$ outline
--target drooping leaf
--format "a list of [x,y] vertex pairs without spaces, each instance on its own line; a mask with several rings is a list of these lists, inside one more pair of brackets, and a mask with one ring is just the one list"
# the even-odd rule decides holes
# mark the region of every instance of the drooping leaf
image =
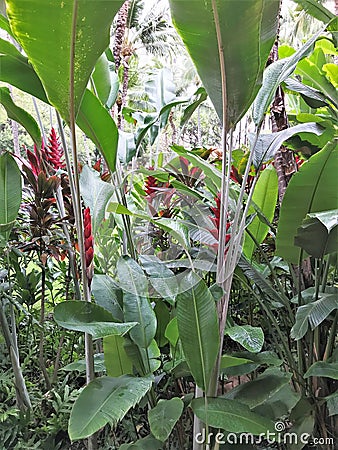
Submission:
[[183,127],[190,119],[198,107],[206,100],[208,96],[204,88],[205,87],[199,87],[195,94],[196,99],[184,109],[183,114],[180,121],[180,126]]
[[104,337],[103,342],[104,357],[106,370],[108,376],[113,377],[118,377],[123,375],[132,374],[133,370],[132,364],[125,350],[124,346],[125,340],[123,337],[115,335],[116,336],[110,336]]
[[5,87],[0,87],[0,102],[6,110],[8,117],[12,119],[24,127],[31,137],[34,143],[40,148],[42,140],[41,139],[41,135],[39,127],[33,117],[23,109],[15,104],[12,99],[10,93],[9,89]]
[[104,218],[107,205],[114,192],[114,190],[111,184],[101,180],[98,172],[84,165],[80,177],[80,188],[82,197],[86,206],[90,208],[90,211],[92,220],[93,234],[95,235]]
[[[256,185],[252,199],[252,200],[260,209],[267,219],[271,222],[274,216],[278,194],[278,179],[276,171],[273,166],[269,165],[261,174]],[[261,244],[267,235],[269,229],[268,225],[264,223],[256,216],[247,228],[259,244]],[[250,234],[246,234],[243,249],[245,256],[250,260],[256,245],[249,235]]]
[[[61,368],[60,369],[60,370],[65,371],[77,371],[81,373],[86,371],[86,363],[85,359],[81,359],[73,362]],[[106,372],[104,357],[103,353],[97,353],[99,354],[94,354],[94,370],[96,373],[101,372]]]
[[77,124],[81,129],[92,141],[101,152],[106,162],[109,169],[113,172],[115,171],[118,143],[119,137],[117,127],[113,119],[105,108],[94,94],[87,89],[86,88],[76,121]]
[[125,334],[138,324],[136,322],[124,323],[116,323],[114,318],[108,311],[93,303],[81,301],[66,301],[58,304],[54,309],[54,318],[58,325],[64,328],[71,330],[84,332],[92,335],[94,339],[112,335],[118,335],[120,336]]
[[[294,245],[294,239],[297,233],[297,230],[308,213],[327,211],[337,208],[338,200],[338,191],[336,188],[336,175],[338,172],[338,150],[337,141],[333,141],[328,143],[322,150],[311,157],[309,161],[302,165],[299,171],[292,177],[285,193],[281,207],[276,240],[276,255],[282,256],[287,261],[295,264],[299,264],[300,252],[300,248]],[[303,259],[307,256],[303,251]]]
[[337,252],[338,246],[338,209],[332,210],[321,213],[311,213],[306,216],[300,228],[299,227],[294,241],[296,246],[303,248],[308,254],[316,258],[323,258],[324,255]]
[[169,400],[159,400],[156,406],[148,411],[148,417],[149,421],[150,429],[155,438],[163,442],[167,440],[173,429],[176,423],[180,417],[182,413],[184,404],[180,398],[175,397]]
[[314,377],[325,377],[330,378],[336,380],[338,380],[338,362],[330,362],[318,361],[313,364],[312,365],[304,375],[304,378],[307,378],[311,376]]
[[[98,59],[109,44],[110,27],[115,15],[124,1],[110,0],[96,0],[94,9],[91,0],[76,1],[72,0],[66,0],[62,2],[33,0],[29,2],[25,0],[6,0],[7,13],[12,30],[16,38],[24,50],[43,84],[51,104],[57,108],[64,119],[69,122],[71,95],[71,66],[74,70],[74,93],[75,113],[77,113],[91,73]],[[53,64],[49,62],[53,54]]]
[[220,428],[233,433],[250,433],[254,435],[265,434],[270,430],[274,430],[274,423],[268,419],[251,411],[248,406],[237,401],[217,397],[219,398],[207,398],[207,402],[205,402],[204,398],[196,398],[191,401],[191,406],[195,414],[205,423],[215,428]]
[[186,282],[192,287],[177,295],[177,320],[179,333],[187,363],[198,386],[205,391],[209,388],[211,373],[217,357],[219,346],[219,338],[218,323],[215,302],[204,281],[197,276],[194,272],[190,272],[187,277]]
[[[227,114],[227,128],[231,128],[237,123],[247,110],[255,97],[260,86],[263,70],[275,38],[279,5],[279,1],[231,1],[215,2],[215,9],[213,13],[212,1],[194,0],[187,1],[171,0],[170,4],[173,21],[196,67],[196,68],[221,121],[223,117],[222,95],[221,63],[216,31],[218,27],[221,35],[226,76]],[[246,59],[246,65],[241,64],[242,58]],[[246,31],[238,34],[238,30]]]
[[315,42],[322,32],[322,31],[317,33],[302,46],[299,50],[289,57],[278,60],[267,67],[264,72],[263,79],[263,83],[261,89],[260,89],[253,105],[253,110],[252,114],[254,122],[257,126],[261,123],[272,101],[272,99],[279,85],[289,77],[295,70],[298,62],[309,54],[313,49]]
[[265,134],[261,134],[258,139],[256,144],[253,150],[254,154],[253,161],[254,166],[257,168],[262,164],[272,159],[283,143],[284,142],[293,136],[300,133],[312,133],[316,135],[320,135],[324,132],[324,128],[319,125],[315,123],[307,123],[305,124],[300,124],[275,133]]
[[134,260],[126,256],[119,259],[117,265],[117,271],[119,279],[119,284],[123,290],[123,303],[124,317],[126,321],[133,321],[138,322],[137,326],[129,333],[131,338],[139,347],[146,349],[154,338],[155,336],[157,323],[155,314],[148,298],[148,281],[139,265]]
[[320,298],[316,301],[313,301],[305,305],[299,307],[296,314],[296,320],[294,325],[291,330],[291,337],[297,340],[301,339],[306,333],[310,324],[312,330],[316,328],[320,323],[322,323],[333,310],[338,309],[338,299],[336,294],[326,294],[322,293]]
[[0,246],[6,244],[11,229],[17,216],[20,207],[22,196],[22,181],[20,171],[17,164],[14,159],[9,153],[5,152],[0,157],[0,233]]
[[123,316],[122,301],[122,291],[118,285],[114,281],[110,276],[102,274],[94,274],[92,282],[92,293],[97,304],[105,309],[111,313],[117,322],[118,321],[123,322],[124,318]]
[[295,79],[289,78],[285,82],[286,87],[290,90],[299,93],[307,104],[313,108],[323,107],[328,105],[325,95],[316,89],[310,87],[302,83]]
[[248,351],[257,353],[261,350],[264,343],[264,334],[262,328],[258,327],[253,327],[249,325],[242,326],[236,326],[229,328],[225,328],[225,333],[233,340],[241,344]]
[[80,394],[75,403],[70,416],[68,432],[72,441],[85,438],[93,434],[108,423],[114,424],[123,419],[126,413],[144,397],[151,387],[152,383],[152,378],[138,378],[130,376],[123,376],[118,378],[104,377],[98,378],[88,384]]

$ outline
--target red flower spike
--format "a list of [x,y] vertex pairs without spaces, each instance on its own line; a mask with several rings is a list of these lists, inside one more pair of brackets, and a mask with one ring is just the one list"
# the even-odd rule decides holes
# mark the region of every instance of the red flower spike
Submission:
[[49,140],[49,144],[47,148],[43,151],[49,164],[50,164],[55,171],[65,168],[65,164],[63,160],[63,150],[59,141],[58,137],[54,128],[52,128],[50,133]]
[[[150,199],[153,197],[157,190],[155,189],[158,187],[158,183],[156,178],[152,176],[148,176],[145,181],[145,185],[144,190],[147,195]],[[153,167],[149,167],[149,170],[154,170],[154,168]]]
[[[215,198],[216,206],[214,207],[210,207],[210,208],[213,213],[215,217],[210,217],[211,221],[214,223],[215,227],[214,229],[210,230],[211,233],[216,240],[219,240],[219,234],[220,218],[221,200],[221,196],[219,192]],[[227,245],[231,238],[231,234],[230,233],[226,233],[225,238],[225,245],[226,243]],[[228,232],[231,226],[231,222],[227,221],[226,226],[226,232]],[[210,246],[216,251],[218,250],[218,243]],[[227,253],[228,249],[225,249],[225,254]]]
[[93,269],[92,265],[94,254],[94,242],[92,232],[91,216],[89,206],[84,211],[84,236],[85,252],[86,270],[88,283],[90,287],[93,276]]
[[93,169],[98,172],[100,173],[101,171],[101,166],[102,160],[100,157],[94,165],[93,164]]

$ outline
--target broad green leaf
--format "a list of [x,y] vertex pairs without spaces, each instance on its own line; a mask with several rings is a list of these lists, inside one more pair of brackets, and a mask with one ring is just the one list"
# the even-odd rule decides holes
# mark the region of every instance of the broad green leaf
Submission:
[[264,343],[264,334],[262,328],[258,327],[253,327],[249,325],[242,326],[235,326],[230,328],[226,328],[225,332],[231,339],[240,344],[248,351],[257,353],[261,350]]
[[174,317],[168,324],[165,331],[165,336],[168,340],[170,343],[173,348],[177,345],[179,338],[179,333],[178,328],[177,317]]
[[338,299],[336,294],[324,294],[322,293],[320,298],[316,301],[313,301],[305,305],[299,307],[296,314],[296,320],[294,325],[291,330],[291,337],[297,340],[301,339],[306,333],[310,324],[312,330],[314,329],[327,318],[330,313],[336,309],[338,309]]
[[[170,69],[166,68],[162,68],[155,73],[152,78],[147,81],[145,86],[145,90],[148,95],[149,101],[156,110],[158,113],[167,105],[173,102],[176,98],[176,87],[174,83],[173,75]],[[166,111],[160,118],[160,127],[163,128],[167,122],[169,116],[170,110]]]
[[[59,370],[66,371],[71,371],[86,372],[86,363],[85,359],[81,359],[73,362],[59,369]],[[97,372],[106,372],[104,357],[103,353],[97,353],[99,354],[94,354],[94,371]]]
[[[300,249],[294,245],[294,239],[297,233],[297,229],[301,226],[303,220],[308,213],[319,212],[336,209],[338,204],[338,191],[336,188],[336,175],[338,172],[338,150],[337,141],[327,143],[322,150],[311,157],[309,161],[303,164],[300,169],[291,179],[285,193],[281,207],[276,239],[276,255],[282,256],[287,261],[295,264],[299,264],[300,253]],[[307,256],[303,251],[303,259]]]
[[274,424],[271,420],[250,411],[249,407],[235,400],[231,400],[223,398],[207,398],[207,403],[204,398],[196,398],[191,401],[191,406],[195,414],[205,423],[215,428],[220,428],[227,431],[235,433],[250,433],[254,435],[265,434],[269,431],[274,430]]
[[115,170],[118,142],[119,137],[117,127],[113,119],[105,108],[94,94],[87,89],[86,88],[76,121],[77,124],[81,129],[92,141],[101,152],[109,168],[113,173]]
[[138,324],[136,322],[124,323],[116,323],[114,318],[108,311],[93,303],[81,301],[68,301],[58,304],[54,309],[54,318],[58,325],[69,330],[79,331],[87,333],[92,335],[94,339],[112,335],[124,335]]
[[[338,246],[338,209],[327,211],[328,212],[307,214],[301,226],[297,231],[294,242],[296,246],[303,248],[308,254],[316,258],[323,258],[324,255],[337,252]],[[327,226],[324,225],[326,221]]]
[[159,298],[156,303],[154,310],[157,320],[157,328],[156,332],[155,339],[159,347],[165,346],[169,342],[165,336],[165,331],[167,326],[170,321],[170,311],[163,300]]
[[335,88],[338,88],[338,68],[336,64],[330,63],[326,63],[322,68],[323,71],[325,72],[326,76],[330,81]]
[[92,293],[97,304],[102,307],[108,311],[112,314],[116,321],[123,322],[124,319],[122,306],[123,302],[122,297],[122,291],[118,285],[114,281],[110,276],[101,274],[94,274],[92,282]]
[[31,137],[34,143],[40,148],[42,140],[40,131],[39,127],[33,117],[22,108],[17,106],[13,101],[11,97],[9,89],[5,87],[0,87],[0,102],[6,110],[8,117],[15,121],[24,127]]
[[147,393],[151,389],[152,382],[152,378],[137,378],[130,376],[124,376],[116,378],[106,377],[97,378],[86,386],[77,399],[73,407],[70,418],[68,431],[71,441],[85,438],[90,436],[108,423],[113,425],[122,420],[126,413],[140,401]]
[[[173,21],[196,67],[203,84],[221,120],[223,116],[222,95],[223,88],[226,88],[227,104],[227,128],[233,127],[246,112],[256,95],[261,83],[262,74],[269,54],[274,41],[277,29],[279,2],[259,0],[255,1],[231,1],[215,2],[216,8],[214,12],[211,0],[170,0],[170,4]],[[226,86],[222,87],[221,68],[221,62],[216,33],[218,27],[221,36],[225,69]],[[246,64],[241,63],[245,58]]]
[[265,69],[263,77],[263,83],[261,89],[260,89],[253,105],[253,112],[252,112],[254,123],[257,125],[261,123],[272,101],[272,99],[279,85],[289,77],[295,70],[298,62],[309,54],[313,49],[315,42],[322,32],[321,30],[305,43],[299,50],[289,57],[279,60],[271,64]]
[[277,420],[284,416],[288,416],[297,403],[300,399],[300,393],[296,393],[293,389],[290,383],[286,384],[278,390],[262,404],[254,408],[253,411],[264,416],[272,419]]
[[154,338],[157,325],[156,316],[150,303],[148,297],[148,281],[139,265],[134,260],[127,256],[119,258],[117,265],[117,272],[119,279],[119,284],[123,290],[123,305],[124,317],[126,321],[139,322],[130,333],[131,338],[139,347],[146,349]]
[[206,392],[208,390],[211,374],[217,357],[219,346],[219,336],[218,323],[215,302],[204,281],[197,276],[194,272],[190,272],[187,277],[187,283],[193,287],[181,293],[177,297],[177,319],[179,334],[186,360],[197,385]]
[[132,374],[133,370],[132,364],[125,350],[124,346],[125,340],[123,337],[114,335],[116,336],[110,336],[104,337],[103,342],[103,346],[105,365],[108,376],[113,377],[118,377],[123,375]]
[[7,32],[11,37],[14,37],[12,33],[12,31],[10,27],[8,19],[1,14],[3,13],[0,13],[0,28]]
[[227,393],[225,394],[224,398],[230,399],[234,399],[246,405],[251,409],[264,404],[276,395],[286,385],[290,383],[291,378],[291,374],[284,373],[277,369],[273,368],[273,369],[267,370],[262,374],[253,380],[239,385],[232,389]]
[[338,380],[338,362],[330,362],[318,361],[312,365],[304,375],[304,378],[307,378],[311,376],[314,377],[325,377],[330,378],[336,380]]
[[92,78],[97,96],[100,100],[103,105],[107,105],[106,104],[110,96],[112,86],[111,85],[111,72],[109,66],[109,62],[107,57],[104,52],[99,58],[95,66],[92,76]]
[[301,6],[307,13],[316,18],[316,19],[325,23],[329,23],[335,16],[331,11],[326,8],[317,0],[293,0],[293,1]]
[[[267,219],[271,222],[274,216],[278,194],[278,179],[276,171],[274,167],[270,165],[261,174],[255,188],[252,200],[260,209]],[[264,223],[256,216],[247,228],[252,234],[258,243],[261,244],[264,240],[268,233],[269,229],[268,225]],[[251,259],[254,250],[256,246],[254,242],[248,234],[246,234],[243,249],[245,256],[249,259]]]
[[223,369],[236,366],[245,364],[250,363],[252,363],[252,361],[248,359],[244,358],[240,358],[229,355],[222,355],[221,359],[220,368]]
[[183,127],[190,119],[198,107],[206,100],[208,96],[204,88],[205,87],[199,87],[195,94],[195,98],[196,97],[192,103],[191,103],[184,109],[183,114],[180,121],[180,126]]
[[93,234],[95,235],[105,216],[106,207],[114,192],[114,190],[111,184],[101,180],[98,172],[84,165],[80,177],[80,189],[82,197],[86,206],[90,208],[90,211],[92,220]]
[[116,214],[132,215],[134,214],[123,205],[115,202],[110,202],[107,208],[108,213],[109,212],[112,212]]
[[164,299],[170,303],[175,303],[175,298],[178,292],[178,282],[176,276],[160,259],[155,256],[148,256],[142,255],[140,257],[140,261],[145,271],[149,277],[149,281],[154,288],[160,295]]
[[154,438],[154,437],[150,435],[138,440],[133,443],[129,443],[123,444],[119,447],[119,450],[162,450],[163,448],[163,443]]
[[324,128],[317,124],[312,122],[310,123],[300,124],[275,133],[265,134],[260,135],[255,146],[252,150],[254,152],[253,163],[256,168],[257,168],[262,164],[272,159],[283,143],[291,137],[300,133],[308,133],[318,135],[320,135],[324,132]]
[[327,407],[329,411],[329,417],[332,416],[338,415],[338,391],[336,391],[336,392],[331,395],[330,395],[325,398],[326,400]]
[[307,104],[313,108],[317,108],[329,105],[328,104],[325,97],[320,91],[304,84],[295,79],[289,78],[285,82],[286,87],[290,90],[299,93]]
[[2,231],[0,228],[0,246],[6,244],[11,229],[17,216],[20,207],[22,196],[22,181],[20,171],[16,162],[12,156],[6,152],[0,155],[0,224]]
[[149,421],[150,429],[155,438],[163,442],[167,440],[173,429],[176,423],[179,419],[183,411],[183,407],[184,405],[182,400],[176,397],[169,400],[159,400],[156,406],[148,411],[148,417]]
[[84,92],[93,69],[99,57],[109,45],[110,29],[113,20],[123,1],[109,0],[96,0],[94,9],[91,0],[66,0],[59,2],[52,0],[46,0],[42,2],[38,0],[6,0],[7,13],[12,30],[18,41],[24,50],[43,84],[51,104],[56,107],[64,119],[68,122],[70,118],[71,88],[71,71],[74,70],[74,95],[75,111],[77,115]]
[[284,362],[280,359],[279,359],[275,353],[270,351],[266,351],[258,353],[254,353],[245,351],[237,352],[232,354],[232,357],[243,359],[247,359],[251,361],[247,363],[236,366],[228,367],[223,370],[228,377],[233,376],[239,376],[247,374],[252,372],[261,366],[279,366]]

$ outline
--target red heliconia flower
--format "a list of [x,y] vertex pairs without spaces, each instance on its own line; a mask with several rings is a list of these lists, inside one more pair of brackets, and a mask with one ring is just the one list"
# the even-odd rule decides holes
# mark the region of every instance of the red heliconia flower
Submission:
[[56,129],[52,128],[50,134],[49,139],[49,143],[45,151],[46,158],[49,163],[55,171],[65,168],[65,164],[63,158],[64,153],[55,130]]
[[297,155],[295,156],[295,160],[297,167],[298,170],[305,161],[304,159],[303,159]]
[[[152,176],[148,176],[145,181],[145,187],[144,189],[147,195],[150,199],[156,194],[158,185],[158,182],[156,178]],[[154,167],[149,167],[149,170],[154,170]]]
[[100,173],[101,172],[101,168],[102,158],[99,158],[93,166],[92,166],[94,170]]
[[[219,192],[215,198],[216,206],[214,207],[210,207],[211,211],[212,211],[215,217],[210,217],[215,226],[215,228],[211,230],[210,231],[216,240],[219,240],[220,215],[221,205],[221,195]],[[231,226],[231,224],[228,220],[226,226],[226,230],[225,243],[227,244],[231,238],[231,234],[227,233]],[[211,246],[217,251],[218,247],[218,243]],[[227,248],[226,251],[227,253]]]
[[92,265],[94,254],[94,242],[92,232],[91,216],[89,206],[84,211],[84,239],[85,251],[86,269],[89,286],[90,286],[93,276],[93,269]]

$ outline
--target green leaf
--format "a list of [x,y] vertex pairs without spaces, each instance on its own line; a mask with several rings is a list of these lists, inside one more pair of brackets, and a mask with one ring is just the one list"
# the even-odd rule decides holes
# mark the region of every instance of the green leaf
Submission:
[[208,389],[211,375],[217,356],[219,348],[219,336],[218,323],[215,302],[204,281],[197,276],[194,272],[190,272],[187,277],[186,282],[193,287],[184,291],[177,296],[177,319],[179,334],[186,360],[197,385],[205,391]]
[[323,107],[328,105],[326,98],[321,92],[302,83],[295,79],[289,78],[285,81],[286,88],[290,90],[301,94],[301,95],[304,100],[310,107],[315,108]]
[[118,421],[122,420],[126,413],[140,401],[147,393],[151,389],[152,382],[152,378],[137,378],[130,376],[124,376],[118,378],[104,377],[98,378],[88,384],[80,394],[73,407],[70,418],[68,431],[71,441],[85,438],[90,436],[108,423],[115,425]]
[[92,0],[55,2],[54,0],[47,0],[43,2],[39,0],[6,0],[7,12],[11,28],[18,41],[24,50],[43,84],[51,104],[56,107],[64,119],[69,122],[71,92],[70,67],[74,66],[74,92],[75,112],[78,112],[83,95],[92,71],[99,57],[109,45],[110,27],[115,15],[124,1],[108,0],[97,0],[93,9]]
[[322,213],[311,213],[306,216],[301,226],[297,231],[294,242],[296,246],[303,248],[308,254],[316,258],[323,258],[324,255],[337,252],[338,246],[338,209],[334,210],[326,211]]
[[327,407],[329,411],[329,417],[332,416],[338,415],[338,391],[336,391],[336,392],[331,395],[330,395],[325,398],[326,400]]
[[286,385],[290,383],[291,378],[291,374],[284,373],[277,369],[273,368],[272,370],[267,370],[262,374],[253,380],[239,385],[232,389],[227,393],[225,394],[224,398],[230,399],[234,399],[246,405],[251,409],[261,405],[263,405],[276,395]]
[[338,362],[329,362],[319,361],[311,365],[307,372],[304,374],[304,378],[307,378],[311,376],[314,377],[325,377],[330,378],[336,380],[338,380]]
[[112,212],[116,214],[133,215],[133,213],[129,210],[125,206],[115,202],[110,202],[107,208],[108,213],[109,212]]
[[318,20],[327,23],[334,18],[335,18],[335,15],[321,4],[318,0],[293,0],[294,2],[298,4],[309,14]]
[[184,109],[183,114],[180,121],[180,126],[183,127],[190,119],[198,107],[206,100],[208,96],[204,88],[205,87],[199,87],[194,96],[197,98]]
[[149,421],[150,429],[155,438],[163,442],[167,440],[173,429],[176,423],[179,419],[183,411],[183,407],[184,405],[182,400],[176,397],[169,400],[159,400],[158,404],[155,407],[148,411],[148,417]]
[[264,72],[263,79],[263,83],[261,89],[260,89],[253,105],[253,111],[252,113],[254,122],[257,126],[262,122],[263,118],[271,103],[274,95],[278,86],[290,76],[295,70],[298,62],[309,54],[313,49],[314,43],[322,32],[321,30],[310,39],[296,52],[291,56],[277,61],[269,65]]
[[[92,76],[93,82],[95,86],[95,90],[98,97],[103,105],[106,105],[110,97],[112,88],[112,80],[111,76],[112,72],[109,67],[109,62],[107,57],[104,52],[99,58],[95,66]],[[111,107],[111,105],[107,107]]]
[[204,398],[196,398],[191,401],[191,406],[195,414],[205,423],[214,428],[220,428],[233,433],[250,433],[254,435],[265,434],[270,430],[274,430],[274,426],[273,422],[266,418],[250,411],[249,407],[235,400],[231,400],[223,398],[208,398],[206,403]]
[[254,353],[245,351],[237,352],[232,354],[233,357],[247,359],[251,361],[251,362],[237,366],[234,366],[223,369],[228,377],[233,376],[239,376],[250,373],[257,369],[258,367],[263,366],[279,366],[284,362],[280,359],[279,359],[275,353],[270,351],[266,351],[258,353]]
[[92,219],[93,233],[95,235],[105,216],[106,207],[114,192],[114,190],[111,184],[101,180],[98,172],[84,165],[80,177],[80,188],[82,197],[86,206],[90,208],[91,215]]
[[12,31],[10,27],[8,19],[5,18],[0,12],[0,28],[7,32],[10,36],[14,38]]
[[139,346],[144,349],[148,347],[155,336],[157,324],[156,317],[148,298],[148,281],[139,265],[134,260],[126,256],[120,258],[117,263],[117,272],[119,279],[119,284],[123,290],[123,304],[124,316],[126,321],[139,322],[130,333],[131,339]]
[[123,322],[124,319],[122,306],[122,291],[118,285],[114,281],[110,276],[101,274],[94,274],[92,282],[92,292],[94,297],[97,304],[111,313],[117,322],[118,321]]
[[[158,113],[167,105],[173,102],[176,98],[176,87],[174,83],[173,75],[170,69],[166,68],[162,68],[155,73],[152,78],[147,81],[145,86],[145,90],[148,95],[149,101],[153,106]],[[160,127],[162,128],[166,123],[168,119],[170,111],[167,111],[160,119]]]
[[[285,260],[291,263],[298,264],[300,256],[300,249],[294,245],[294,239],[297,233],[297,229],[301,226],[303,220],[308,213],[331,210],[337,208],[338,200],[338,191],[336,188],[336,175],[338,172],[338,149],[337,142],[329,142],[323,149],[311,157],[309,161],[303,164],[300,169],[291,179],[285,193],[281,207],[276,239],[276,255],[282,256]],[[303,251],[303,260],[307,255]]]
[[28,133],[31,137],[34,143],[40,148],[42,142],[40,130],[36,122],[32,116],[23,109],[17,106],[13,101],[11,97],[9,89],[5,87],[0,87],[0,102],[6,110],[8,117],[12,119],[24,127]]
[[140,255],[140,261],[149,278],[151,284],[161,297],[170,303],[173,304],[175,301],[176,296],[178,292],[178,285],[177,278],[173,271],[170,270],[160,259],[155,256],[150,256]]
[[118,157],[120,161],[124,164],[128,164],[135,157],[136,153],[136,147],[134,134],[129,132],[128,133],[121,130],[119,130],[118,151]]
[[14,224],[16,218],[20,207],[22,196],[22,181],[20,171],[16,162],[12,156],[6,152],[0,155],[0,223],[2,230],[2,232],[0,227],[0,246],[6,244],[11,229]]
[[138,440],[133,443],[129,443],[123,444],[119,447],[119,450],[162,450],[163,448],[163,443],[154,438],[154,437],[150,435]]
[[322,70],[325,72],[326,76],[330,81],[335,88],[338,88],[338,69],[336,64],[330,63],[326,63],[328,64],[323,65]]
[[265,134],[261,134],[258,139],[255,146],[252,150],[254,152],[253,163],[256,168],[257,168],[262,164],[272,159],[283,143],[291,137],[300,133],[312,133],[316,135],[320,135],[324,132],[324,128],[317,124],[312,122],[310,123],[300,124],[275,133]]
[[124,335],[134,327],[137,325],[136,322],[124,323],[116,323],[114,318],[108,311],[93,303],[81,301],[69,301],[58,304],[54,309],[54,318],[58,325],[64,328],[71,330],[84,332],[92,335],[94,339],[112,335]]
[[[59,369],[59,370],[66,371],[71,371],[86,372],[86,363],[85,359],[81,359],[73,362]],[[94,371],[97,372],[106,372],[104,357],[103,353],[97,353],[99,354],[94,354]]]
[[[266,218],[271,222],[274,216],[278,194],[278,179],[276,171],[274,167],[270,165],[261,174],[255,188],[252,200],[260,209]],[[264,223],[256,216],[247,228],[259,244],[263,242],[268,233],[269,229],[268,225]],[[244,255],[249,259],[251,259],[254,250],[256,246],[254,242],[248,234],[246,234],[243,249]]]
[[[173,21],[197,69],[199,75],[221,120],[223,116],[222,95],[221,63],[217,40],[216,30],[219,26],[224,52],[223,56],[226,72],[227,120],[227,128],[233,127],[246,112],[256,95],[261,83],[262,74],[277,31],[277,22],[279,5],[279,1],[270,1],[258,0],[254,2],[248,1],[231,1],[215,2],[217,16],[213,14],[212,1],[198,0],[183,1],[179,0],[170,0],[170,4]],[[244,58],[247,64],[241,64]],[[238,34],[238,30],[244,31]]]
[[322,293],[320,298],[316,301],[313,301],[305,305],[299,307],[296,314],[296,320],[294,325],[291,330],[291,337],[297,340],[301,339],[306,333],[310,324],[312,330],[314,329],[324,321],[333,310],[338,309],[338,299],[336,294],[324,294]]
[[233,341],[237,342],[243,346],[246,350],[257,353],[261,350],[264,343],[264,334],[262,328],[258,327],[254,327],[247,325],[242,326],[236,326],[229,328],[225,328],[225,332]]
[[81,129],[92,141],[101,152],[106,162],[109,169],[114,173],[115,169],[118,143],[118,131],[115,123],[107,110],[102,105],[97,97],[87,89],[84,94],[79,113],[76,122]]
[[111,377],[118,377],[124,375],[133,373],[133,367],[131,362],[126,352],[124,347],[125,339],[120,336],[108,336],[103,338],[103,346],[105,363],[107,375]]
[[244,358],[240,358],[228,355],[222,355],[221,360],[220,368],[223,369],[229,368],[230,367],[234,367],[240,365],[246,364],[248,363],[252,363],[252,361],[248,359]]

